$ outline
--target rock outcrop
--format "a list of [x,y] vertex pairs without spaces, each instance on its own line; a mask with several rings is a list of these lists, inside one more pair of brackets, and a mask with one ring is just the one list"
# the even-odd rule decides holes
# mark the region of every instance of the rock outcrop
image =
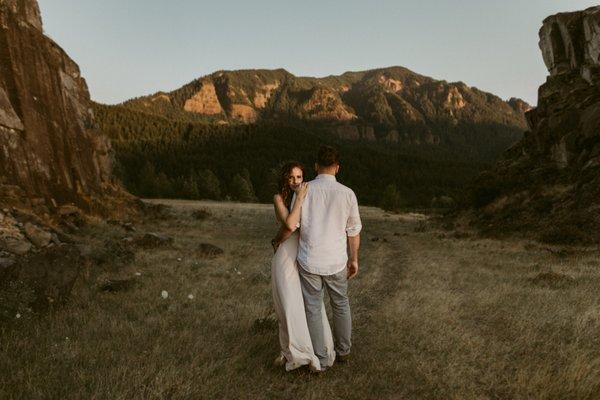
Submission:
[[35,208],[42,213],[51,214],[64,204],[73,204],[89,213],[117,213],[124,209],[118,205],[133,201],[112,179],[110,141],[96,129],[87,86],[76,63],[54,42],[44,35],[38,4],[35,0],[0,0],[0,204],[14,206]]
[[540,32],[540,46],[544,61],[552,77],[576,71],[587,81],[591,84],[597,81],[600,62],[600,12],[597,6],[583,11],[567,13],[560,13],[546,18]]
[[306,119],[315,120],[323,120],[346,121],[356,119],[357,117],[350,108],[344,104],[338,92],[327,88],[317,87],[310,91],[308,99],[302,103],[303,114]]
[[223,110],[219,102],[215,89],[214,84],[207,82],[202,85],[201,89],[185,102],[184,106],[184,110],[188,112],[211,115],[215,114],[219,114],[223,112]]
[[473,200],[479,211],[479,223],[489,231],[509,230],[534,231],[544,240],[558,242],[599,241],[600,235],[600,7],[593,7],[583,11],[557,14],[546,19],[540,31],[540,47],[550,75],[540,88],[538,106],[526,113],[530,130],[526,132],[523,139],[506,152],[504,159],[493,170],[479,177],[473,192]]

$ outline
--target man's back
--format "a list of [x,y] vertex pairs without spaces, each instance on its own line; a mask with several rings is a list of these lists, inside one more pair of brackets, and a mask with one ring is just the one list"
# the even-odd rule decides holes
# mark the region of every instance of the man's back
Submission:
[[302,207],[300,237],[298,260],[301,267],[311,273],[321,275],[332,275],[344,269],[348,260],[347,249],[347,236],[357,236],[361,229],[361,224],[356,197],[351,189],[337,182],[335,176],[327,174],[322,174],[309,183],[309,190]]

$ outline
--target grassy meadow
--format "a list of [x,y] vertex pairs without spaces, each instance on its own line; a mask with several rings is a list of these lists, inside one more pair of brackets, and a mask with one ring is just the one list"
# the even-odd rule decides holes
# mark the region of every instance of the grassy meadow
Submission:
[[[491,240],[446,230],[420,214],[389,214],[375,208],[362,208],[363,229],[360,274],[349,286],[354,323],[352,360],[317,376],[304,370],[287,373],[271,364],[278,353],[277,325],[272,308],[270,281],[271,250],[269,242],[277,227],[271,206],[265,205],[187,201],[153,200],[171,206],[168,219],[151,219],[135,225],[138,232],[158,232],[174,237],[173,245],[136,251],[135,261],[126,266],[109,268],[102,272],[84,271],[69,303],[50,312],[38,315],[24,310],[21,317],[0,330],[0,399],[530,399],[600,399],[600,252],[596,249],[553,248],[527,240]],[[88,227],[86,234],[96,241],[133,235],[118,226],[102,224]],[[106,278],[131,281],[126,290],[105,293],[96,288]],[[222,256],[206,257],[198,244],[209,243],[224,249]],[[192,212],[203,209],[211,214],[205,219],[192,218]]]

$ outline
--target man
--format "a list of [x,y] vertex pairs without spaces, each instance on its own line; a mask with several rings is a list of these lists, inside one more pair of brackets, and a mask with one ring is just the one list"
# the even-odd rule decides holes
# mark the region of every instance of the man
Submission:
[[301,209],[299,249],[297,258],[308,326],[314,350],[324,370],[327,366],[325,362],[327,358],[323,332],[322,313],[323,292],[326,286],[332,303],[336,357],[340,362],[348,361],[351,348],[351,333],[352,327],[350,306],[348,296],[348,280],[359,274],[358,254],[360,242],[361,221],[356,196],[351,189],[337,182],[336,177],[340,168],[338,150],[328,146],[322,146],[319,150],[315,167],[318,175],[309,185],[309,189]]

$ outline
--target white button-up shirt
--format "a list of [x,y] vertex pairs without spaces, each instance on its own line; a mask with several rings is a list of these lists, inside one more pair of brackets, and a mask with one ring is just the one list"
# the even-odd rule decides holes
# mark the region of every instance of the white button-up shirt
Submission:
[[321,275],[331,275],[339,272],[345,268],[348,260],[347,243],[347,236],[353,237],[359,234],[362,228],[356,195],[351,189],[337,182],[335,176],[327,174],[321,174],[309,183],[309,189],[301,210],[299,249],[297,259],[301,267],[310,273]]

